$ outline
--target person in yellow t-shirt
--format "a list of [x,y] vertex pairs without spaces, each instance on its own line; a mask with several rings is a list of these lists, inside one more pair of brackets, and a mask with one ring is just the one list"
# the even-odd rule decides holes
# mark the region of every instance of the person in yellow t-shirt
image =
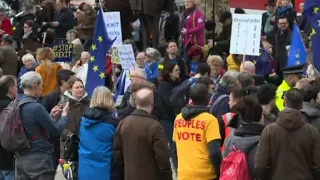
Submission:
[[198,83],[191,88],[189,94],[193,102],[193,106],[187,105],[177,117],[176,117],[174,125],[173,140],[176,143],[178,160],[178,180],[218,180],[220,173],[220,166],[222,158],[220,147],[221,136],[220,135],[218,120],[212,115],[211,115],[207,106],[208,102],[208,89],[204,84]]

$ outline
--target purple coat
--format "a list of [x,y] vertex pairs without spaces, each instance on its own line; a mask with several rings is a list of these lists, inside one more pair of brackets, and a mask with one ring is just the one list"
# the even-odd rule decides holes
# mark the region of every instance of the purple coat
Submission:
[[190,44],[196,44],[201,46],[205,45],[205,18],[204,14],[199,8],[195,8],[195,10],[189,15],[186,18],[186,19],[182,21],[185,22],[184,27],[185,28],[187,29],[187,32],[184,38],[184,42],[185,46],[189,45]]

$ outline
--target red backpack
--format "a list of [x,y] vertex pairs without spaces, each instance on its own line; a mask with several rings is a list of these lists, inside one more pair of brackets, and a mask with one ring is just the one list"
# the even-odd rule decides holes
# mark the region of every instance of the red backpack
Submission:
[[241,151],[237,149],[233,146],[234,151],[230,153],[229,154],[228,156],[224,158],[221,165],[221,169],[220,180],[251,180],[251,177],[247,160],[246,153]]

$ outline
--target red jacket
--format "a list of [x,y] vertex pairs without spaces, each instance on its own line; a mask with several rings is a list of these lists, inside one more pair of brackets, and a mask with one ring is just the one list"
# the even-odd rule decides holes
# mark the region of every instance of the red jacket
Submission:
[[107,55],[105,61],[105,72],[107,77],[112,75],[113,66],[111,60],[111,56]]
[[[11,22],[9,18],[5,17],[4,17],[3,21],[2,21],[0,29],[6,32],[4,33],[6,34],[13,35],[13,27]],[[0,39],[1,39],[3,35],[0,35]]]

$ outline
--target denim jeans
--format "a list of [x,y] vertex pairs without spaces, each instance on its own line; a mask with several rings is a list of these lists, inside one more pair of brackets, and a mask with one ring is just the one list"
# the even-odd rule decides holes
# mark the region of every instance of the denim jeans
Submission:
[[0,170],[0,180],[14,180],[14,171]]
[[174,122],[172,121],[162,120],[161,123],[163,126],[165,130],[165,132],[169,142],[170,152],[170,154],[172,161],[173,164],[175,169],[177,170],[178,164],[177,154],[176,145],[174,141],[172,140],[173,134]]

